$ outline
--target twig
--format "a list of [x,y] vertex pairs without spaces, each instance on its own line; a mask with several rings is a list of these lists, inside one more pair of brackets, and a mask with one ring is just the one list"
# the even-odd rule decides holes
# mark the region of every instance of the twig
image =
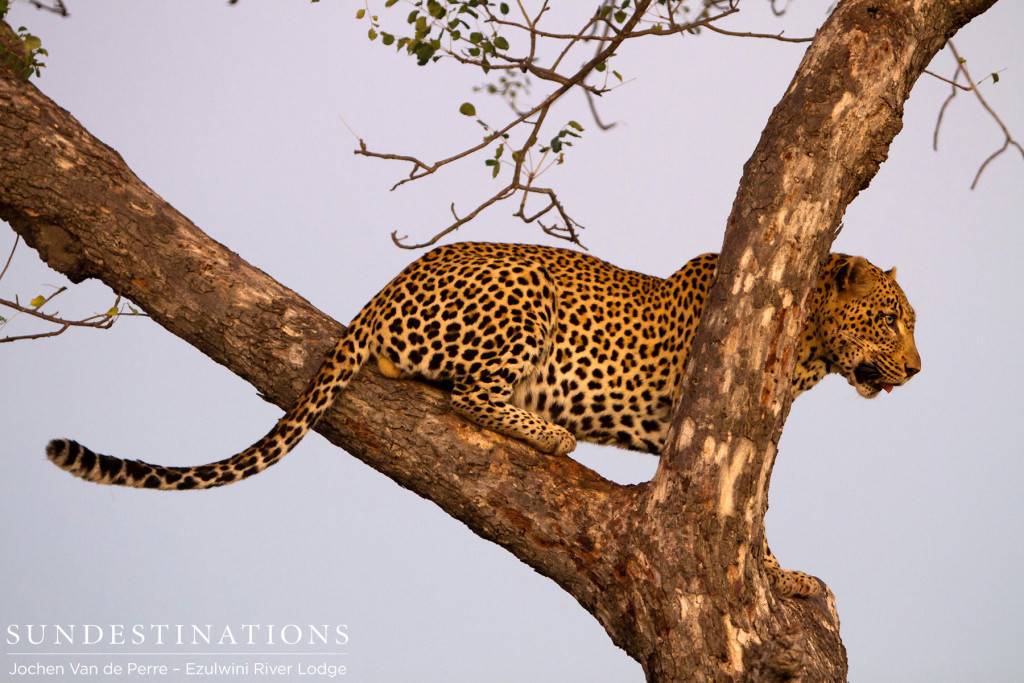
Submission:
[[16,234],[14,244],[5,264],[2,270],[0,270],[0,278],[1,280],[7,271],[19,242],[20,238],[20,234]]
[[57,14],[60,16],[65,17],[69,16],[63,0],[55,0],[54,6],[50,6],[43,3],[38,0],[28,0],[28,3],[37,9],[44,10]]
[[[933,137],[933,149],[938,150],[938,134],[947,107],[956,95],[958,90],[972,91],[982,106],[1002,130],[1004,137],[1003,145],[983,161],[976,174],[970,187],[975,189],[983,172],[989,163],[1012,147],[1016,147],[1024,159],[1024,148],[1014,139],[1006,126],[984,98],[965,65],[965,60],[961,58],[952,41],[948,41],[948,45],[957,63],[957,67],[952,80],[933,75],[943,81],[951,84],[952,88],[951,92],[940,108]],[[967,81],[967,86],[960,85],[956,81],[961,73]]]
[[[116,317],[121,315],[120,311],[112,315],[108,313],[97,314],[81,320],[68,320],[61,318],[59,314],[51,315],[43,313],[40,308],[67,289],[66,287],[61,287],[49,296],[38,306],[31,308],[23,307],[19,302],[0,299],[0,305],[7,307],[31,316],[60,326],[58,330],[42,333],[11,336],[0,338],[0,343],[22,340],[43,338],[59,335],[71,327],[90,327],[100,329],[107,329],[111,327]],[[114,305],[115,309],[121,301],[119,296]]]
[[[788,42],[805,42],[811,39],[785,38],[781,35],[742,33],[717,28],[713,24],[739,11],[737,0],[703,3],[703,14],[711,15],[692,21],[677,22],[676,15],[684,5],[678,2],[661,3],[654,10],[654,0],[639,0],[627,11],[625,2],[618,11],[616,2],[604,0],[577,33],[554,33],[542,29],[537,25],[550,7],[546,0],[532,17],[520,0],[516,0],[519,17],[499,16],[489,3],[477,6],[478,21],[493,27],[495,36],[500,28],[522,31],[530,38],[526,57],[510,54],[504,42],[500,51],[492,47],[481,54],[463,50],[460,46],[469,38],[456,36],[437,49],[458,62],[489,70],[509,71],[517,69],[536,78],[557,84],[542,101],[524,111],[513,106],[514,117],[499,129],[493,129],[481,120],[487,131],[482,141],[446,158],[430,162],[408,155],[371,151],[361,138],[355,153],[364,156],[408,163],[412,165],[407,176],[394,184],[392,190],[436,172],[446,166],[495,145],[510,145],[509,136],[514,129],[528,126],[527,141],[512,153],[512,181],[464,216],[459,216],[452,205],[453,222],[424,243],[413,245],[404,244],[408,238],[392,231],[392,241],[403,248],[419,248],[431,245],[473,219],[484,209],[517,193],[522,193],[519,210],[513,215],[526,222],[537,222],[547,233],[578,243],[581,225],[569,217],[552,188],[534,188],[532,182],[554,163],[561,163],[562,156],[545,165],[544,157],[536,164],[530,152],[537,143],[548,112],[553,104],[574,87],[582,88],[597,126],[603,130],[613,127],[600,121],[593,98],[610,90],[606,75],[605,86],[587,85],[587,78],[610,60],[624,40],[646,36],[665,36],[706,28],[725,35],[773,39]],[[589,40],[597,43],[593,56],[569,76],[560,67],[574,48]],[[553,61],[544,67],[535,62],[538,38],[561,42]],[[525,206],[531,194],[545,194],[550,204],[528,217]],[[540,218],[556,210],[565,226],[542,226]],[[487,165],[497,171],[501,146]],[[556,137],[561,141],[564,131]]]
[[[572,88],[583,83],[584,79],[601,64],[607,61],[632,29],[640,20],[652,0],[643,0],[635,5],[633,15],[625,23],[622,31],[599,50],[597,54],[538,104],[519,115],[501,129],[487,135],[482,142],[449,157],[431,164],[411,156],[370,151],[362,140],[356,154],[376,158],[405,161],[413,165],[408,177],[395,184],[392,191],[407,182],[432,174],[442,167],[488,147],[497,140],[504,139],[512,129],[534,117],[538,117],[531,124],[527,141],[514,156],[513,181],[464,217],[460,218],[422,244],[411,246],[403,244],[404,239],[394,230],[391,237],[397,245],[407,248],[416,248],[432,245],[442,237],[457,229],[476,216],[485,208],[519,191],[528,192],[529,185],[521,182],[523,165],[529,157],[528,152],[536,142],[551,105]],[[578,240],[577,224],[574,222],[565,229],[573,242]],[[583,38],[578,34],[572,38],[577,41]],[[530,175],[530,180],[535,177],[535,173]],[[558,59],[565,55],[564,50]]]
[[765,39],[775,40],[785,42],[800,43],[811,42],[814,38],[792,38],[784,37],[782,33],[776,34],[764,34],[749,32],[737,32],[724,29],[709,24],[705,27],[713,32],[728,36]]
[[514,182],[510,184],[488,199],[467,215],[461,218],[456,214],[454,202],[452,203],[450,209],[456,220],[427,241],[419,244],[409,245],[404,243],[408,236],[399,236],[396,230],[392,231],[391,236],[395,246],[406,249],[418,249],[431,246],[445,236],[458,229],[466,223],[474,219],[478,214],[491,205],[512,195],[516,189]]
[[[17,312],[10,318],[0,317],[0,329],[4,328],[15,316],[24,314],[52,324],[58,325],[59,329],[48,332],[31,334],[8,336],[0,339],[0,343],[57,336],[72,327],[90,327],[100,329],[108,329],[119,315],[141,315],[132,308],[132,313],[125,313],[120,310],[121,296],[117,297],[113,306],[107,312],[95,315],[79,320],[68,320],[61,317],[59,313],[51,314],[43,313],[41,309],[66,290],[67,286],[62,286],[37,304],[35,298],[28,307],[21,304],[17,297],[12,301],[0,298],[0,306],[12,309]],[[16,234],[14,245],[0,273],[0,280],[4,277],[11,263],[21,236]],[[112,315],[109,311],[116,309]]]

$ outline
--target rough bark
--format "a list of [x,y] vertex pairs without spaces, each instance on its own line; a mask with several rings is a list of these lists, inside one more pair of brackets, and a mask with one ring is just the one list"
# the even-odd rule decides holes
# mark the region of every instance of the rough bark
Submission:
[[[569,459],[544,455],[450,415],[444,394],[421,384],[382,379],[373,369],[364,370],[317,429],[331,441],[400,484],[433,501],[485,539],[498,543],[567,590],[603,624],[613,641],[642,663],[649,680],[845,680],[846,663],[832,598],[815,601],[775,600],[760,569],[760,532],[778,439],[789,407],[789,386],[802,302],[814,281],[845,207],[872,178],[900,127],[902,107],[916,78],[952,33],[996,0],[843,1],[819,32],[744,171],[725,237],[717,280],[698,331],[668,449],[652,482],[638,486],[616,486]],[[308,302],[211,239],[140,181],[118,156],[30,84],[0,70],[0,218],[6,220],[49,265],[75,281],[96,277],[146,310],[160,324],[247,381],[282,409],[290,405],[342,328]]]

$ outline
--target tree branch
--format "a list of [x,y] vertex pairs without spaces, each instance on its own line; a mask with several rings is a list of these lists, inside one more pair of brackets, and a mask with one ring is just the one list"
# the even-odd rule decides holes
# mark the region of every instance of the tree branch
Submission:
[[[148,312],[156,322],[253,385],[267,400],[283,408],[290,407],[343,328],[311,304],[203,233],[135,176],[116,152],[91,136],[79,123],[25,80],[0,77],[0,155],[6,171],[0,175],[0,215],[46,263],[76,282],[95,277]],[[362,371],[316,429],[329,440],[403,486],[432,501],[480,535],[504,547],[545,576],[549,576],[586,604],[597,605],[601,589],[588,568],[602,561],[596,549],[614,539],[607,526],[615,517],[614,510],[634,489],[615,485],[571,459],[539,454],[523,444],[471,425],[447,410],[447,395],[421,383],[387,380],[374,370]]]
[[[990,162],[1012,147],[1018,149],[1024,158],[1024,148],[1012,136],[1009,130],[1000,118],[983,97],[978,87],[966,67],[966,62],[957,51],[951,40],[948,44],[957,66],[953,79],[946,79],[929,72],[933,76],[948,83],[952,86],[951,92],[940,108],[933,136],[933,149],[938,150],[938,137],[943,117],[947,107],[957,95],[958,89],[973,92],[981,105],[989,114],[1000,128],[1004,136],[1004,144],[982,162],[971,184],[971,190],[975,189],[983,172]],[[962,86],[955,81],[962,73],[968,82],[968,86]]]

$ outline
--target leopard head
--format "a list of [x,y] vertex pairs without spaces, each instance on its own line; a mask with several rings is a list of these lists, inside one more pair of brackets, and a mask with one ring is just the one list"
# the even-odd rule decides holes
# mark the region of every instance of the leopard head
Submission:
[[915,313],[896,280],[896,268],[884,272],[863,258],[836,254],[823,274],[819,289],[820,299],[817,314],[819,352],[829,371],[843,375],[862,397],[871,398],[905,383],[921,370],[921,360],[914,339]]

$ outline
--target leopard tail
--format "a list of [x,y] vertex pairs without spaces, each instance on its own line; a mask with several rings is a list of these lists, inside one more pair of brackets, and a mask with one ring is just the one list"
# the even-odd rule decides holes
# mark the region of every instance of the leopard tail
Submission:
[[366,333],[357,318],[341,337],[295,404],[264,437],[243,451],[223,460],[203,465],[182,467],[164,466],[97,453],[69,439],[55,439],[46,446],[46,455],[57,466],[82,479],[100,484],[168,490],[205,489],[231,484],[259,473],[277,462],[293,449],[314,426],[369,356]]

